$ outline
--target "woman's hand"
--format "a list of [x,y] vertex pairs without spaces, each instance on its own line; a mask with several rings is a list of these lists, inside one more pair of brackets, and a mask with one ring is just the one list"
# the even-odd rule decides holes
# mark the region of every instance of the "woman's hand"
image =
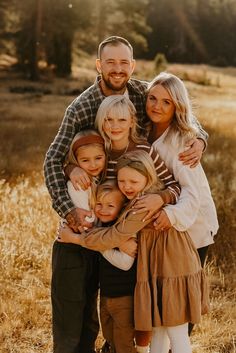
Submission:
[[192,168],[196,167],[200,161],[202,156],[203,150],[204,152],[205,145],[204,141],[201,139],[196,138],[190,140],[186,143],[186,147],[190,147],[186,151],[179,154],[179,160],[183,162],[184,165],[189,165],[191,169]]
[[77,166],[78,167],[74,167],[69,176],[71,183],[72,181],[73,187],[77,190],[81,190],[79,189],[86,190],[91,185],[91,181],[88,175],[84,170]]
[[65,224],[61,225],[60,225],[57,232],[57,241],[59,242],[66,243],[70,243],[79,244],[79,236],[76,232],[75,234],[72,229]]
[[122,251],[130,256],[135,258],[137,253],[137,246],[138,248],[137,239],[133,237],[124,242],[119,246],[119,250]]
[[134,213],[140,213],[147,212],[146,216],[143,218],[143,222],[152,218],[155,213],[160,210],[164,203],[164,202],[160,195],[158,194],[148,194],[138,198],[133,207],[135,209]]
[[162,210],[158,212],[156,216],[156,219],[153,224],[156,231],[157,230],[168,230],[172,226],[168,217],[165,211],[163,210]]

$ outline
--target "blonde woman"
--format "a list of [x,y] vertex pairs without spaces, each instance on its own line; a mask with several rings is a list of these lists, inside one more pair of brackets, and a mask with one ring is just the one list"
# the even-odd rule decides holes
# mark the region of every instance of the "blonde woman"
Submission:
[[[185,231],[187,230],[194,244],[197,249],[203,266],[207,254],[208,246],[214,242],[214,236],[217,232],[218,228],[218,223],[216,211],[207,179],[202,167],[199,163],[195,168],[190,168],[182,164],[178,158],[178,153],[182,150],[185,143],[189,138],[193,138],[199,134],[199,126],[193,114],[191,103],[187,90],[183,82],[179,78],[172,74],[168,73],[161,73],[150,83],[147,92],[146,111],[151,123],[149,141],[153,143],[153,147],[160,155],[181,185],[181,193],[179,201],[176,205],[168,205],[163,208],[158,217],[155,223],[157,231],[163,228],[172,226],[179,231]],[[161,328],[155,328],[151,348],[151,353],[157,353],[161,341],[168,346],[168,331]],[[144,199],[141,205],[136,204],[136,207],[144,208]],[[189,334],[194,326],[193,325],[189,324]]]

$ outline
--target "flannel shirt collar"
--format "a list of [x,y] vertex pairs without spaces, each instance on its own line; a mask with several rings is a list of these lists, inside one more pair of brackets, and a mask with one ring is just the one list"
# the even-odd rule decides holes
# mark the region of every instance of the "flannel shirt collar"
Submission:
[[94,97],[95,101],[97,101],[101,103],[104,100],[105,96],[102,91],[100,87],[101,75],[98,75],[95,80],[94,85]]

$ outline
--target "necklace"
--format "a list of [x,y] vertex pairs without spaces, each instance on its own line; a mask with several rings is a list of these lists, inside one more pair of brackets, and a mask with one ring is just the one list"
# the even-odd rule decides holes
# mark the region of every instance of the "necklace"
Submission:
[[113,158],[117,160],[118,159],[122,157],[127,151],[129,147],[130,144],[130,140],[124,150],[111,150],[112,156]]
[[122,151],[122,155],[126,153],[129,147],[130,143],[130,141],[129,141],[124,151],[123,153]]

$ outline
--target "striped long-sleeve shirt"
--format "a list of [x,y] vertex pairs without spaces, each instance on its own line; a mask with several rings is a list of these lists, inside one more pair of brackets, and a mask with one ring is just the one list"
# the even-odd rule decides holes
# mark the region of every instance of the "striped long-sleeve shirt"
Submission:
[[[177,201],[180,194],[181,189],[179,184],[174,178],[159,155],[157,151],[153,149],[153,148],[148,142],[144,141],[140,143],[136,144],[134,142],[130,141],[127,151],[139,150],[143,150],[147,152],[153,160],[156,172],[158,177],[163,183],[166,189],[161,191],[160,192],[161,196],[163,199],[165,204],[175,204]],[[116,167],[118,160],[125,151],[113,151],[115,150],[109,152],[108,157],[106,175],[106,179],[112,179],[116,178]]]

